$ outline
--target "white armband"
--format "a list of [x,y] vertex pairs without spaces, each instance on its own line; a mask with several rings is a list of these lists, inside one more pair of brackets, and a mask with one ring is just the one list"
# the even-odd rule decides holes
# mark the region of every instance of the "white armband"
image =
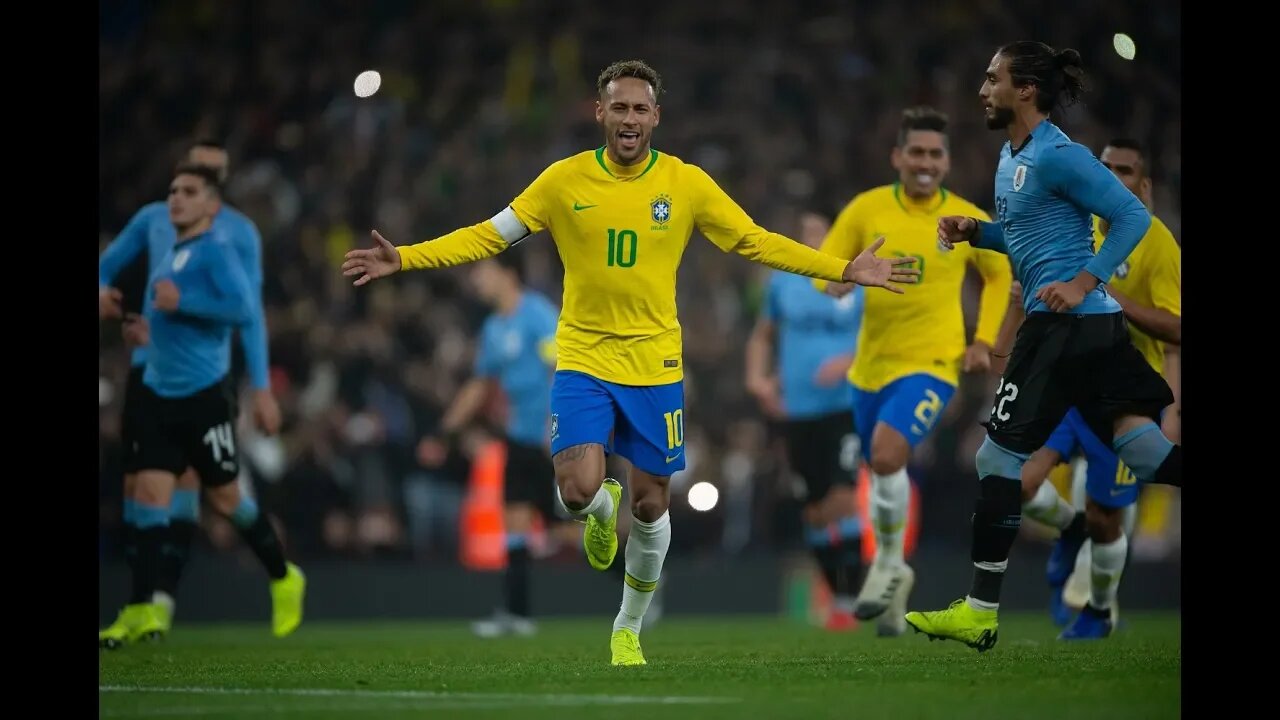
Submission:
[[519,219],[511,207],[507,206],[490,219],[503,239],[508,245],[512,245],[529,236],[530,232]]

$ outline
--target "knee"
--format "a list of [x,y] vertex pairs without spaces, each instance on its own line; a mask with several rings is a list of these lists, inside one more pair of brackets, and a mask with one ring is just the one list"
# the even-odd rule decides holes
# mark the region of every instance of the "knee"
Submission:
[[232,482],[215,488],[210,488],[207,492],[207,499],[214,510],[225,517],[231,517],[237,509],[240,501],[240,495],[238,483]]
[[975,454],[975,466],[980,480],[989,476],[996,476],[1012,480],[1021,478],[1025,459],[1020,455],[997,445],[988,436]]
[[824,527],[827,523],[826,514],[822,503],[818,502],[811,502],[804,506],[803,513],[803,517],[806,525],[810,527]]
[[898,438],[893,437],[887,433],[882,431],[876,433],[873,437],[869,465],[873,473],[882,476],[893,474],[904,468],[909,460],[910,446]]
[[1106,508],[1091,502],[1086,504],[1086,529],[1089,536],[1095,543],[1110,543],[1118,540],[1122,532],[1122,522],[1123,510],[1118,508]]
[[580,510],[588,505],[596,495],[602,482],[603,478],[588,477],[579,467],[573,466],[556,469],[556,480],[560,493],[561,500],[568,509],[575,511]]
[[669,487],[668,478],[662,477],[652,477],[649,482],[632,484],[631,510],[633,515],[637,520],[648,523],[656,521],[669,509]]

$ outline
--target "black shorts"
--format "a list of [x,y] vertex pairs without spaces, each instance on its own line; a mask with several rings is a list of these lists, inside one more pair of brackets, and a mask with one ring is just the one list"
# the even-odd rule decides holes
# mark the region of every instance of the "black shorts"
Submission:
[[1082,314],[1039,312],[1031,314],[1020,328],[1006,370],[998,386],[990,417],[986,424],[991,440],[1005,449],[1028,454],[1042,447],[1070,408],[1076,406],[1092,431],[1108,445],[1113,437],[1114,420],[1127,414],[1158,418],[1162,409],[1175,401],[1171,390],[1163,377],[1150,366],[1131,341],[1127,324],[1122,313]]
[[185,398],[163,398],[140,382],[137,407],[141,415],[134,441],[134,472],[145,470],[159,470],[181,475],[189,466],[197,472],[202,485],[209,487],[221,486],[236,480],[240,469],[235,424],[236,418],[234,396],[226,382],[220,381]]
[[802,477],[807,489],[809,502],[821,501],[834,485],[854,485],[858,446],[858,438],[854,430],[852,411],[842,411],[814,418],[785,421],[784,427],[789,464],[794,471]]
[[504,475],[504,500],[505,504],[527,503],[535,507],[548,522],[557,518],[555,498],[555,473],[553,463],[544,447],[524,444],[507,438],[506,443],[507,451]]

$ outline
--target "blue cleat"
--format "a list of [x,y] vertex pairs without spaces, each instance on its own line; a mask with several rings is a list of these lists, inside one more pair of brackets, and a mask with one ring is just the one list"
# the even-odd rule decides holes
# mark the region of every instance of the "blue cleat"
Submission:
[[1085,640],[1102,639],[1112,635],[1113,627],[1110,610],[1098,610],[1087,604],[1074,621],[1059,636],[1058,640]]
[[1051,587],[1050,610],[1051,617],[1055,626],[1060,627],[1065,627],[1071,622],[1074,610],[1065,602],[1063,595],[1064,585],[1055,585]]
[[1065,585],[1075,566],[1076,558],[1086,538],[1083,533],[1075,537],[1069,537],[1069,533],[1063,533],[1054,543],[1046,568],[1047,579],[1050,586],[1060,589]]

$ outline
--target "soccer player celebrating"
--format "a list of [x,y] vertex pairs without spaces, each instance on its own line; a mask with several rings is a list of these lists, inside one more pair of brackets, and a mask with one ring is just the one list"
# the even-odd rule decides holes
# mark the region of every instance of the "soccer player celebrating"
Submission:
[[[1082,95],[1084,74],[1079,53],[1070,49],[1058,51],[1040,42],[1022,41],[1003,46],[992,58],[979,93],[985,107],[988,128],[1007,131],[995,179],[997,223],[956,215],[938,219],[938,242],[948,248],[960,242],[1008,253],[1023,289],[1026,314],[999,385],[988,424],[988,436],[974,457],[981,487],[972,519],[973,581],[969,595],[941,611],[907,613],[906,622],[933,638],[955,639],[982,651],[997,643],[997,613],[1002,579],[1021,520],[1021,470],[1029,454],[1041,448],[1073,405],[1093,433],[1108,443],[1139,481],[1181,485],[1181,449],[1166,438],[1155,421],[1163,408],[1174,402],[1170,388],[1132,343],[1121,306],[1104,288],[1150,227],[1150,214],[1140,201],[1083,146],[1073,142],[1047,118],[1054,105],[1076,101]],[[1095,215],[1109,223],[1108,235],[1095,254],[1091,218]]]
[[151,306],[146,367],[136,398],[138,416],[133,451],[134,482],[128,499],[132,501],[136,547],[131,598],[115,623],[99,634],[100,647],[110,647],[166,635],[170,622],[168,608],[154,599],[165,571],[172,499],[177,476],[193,467],[217,511],[230,518],[267,570],[271,583],[274,634],[281,637],[290,633],[300,624],[305,581],[299,568],[286,562],[276,532],[252,498],[241,494],[237,481],[239,462],[234,426],[234,404],[227,387],[232,329],[250,323],[255,297],[230,237],[213,226],[221,204],[218,172],[208,167],[189,164],[177,168],[168,199],[169,216],[177,232],[176,243],[160,258],[148,281],[146,303]]
[[[855,628],[853,595],[861,574],[862,525],[854,489],[858,439],[854,431],[850,389],[844,381],[856,347],[864,294],[860,289],[837,300],[815,289],[805,277],[780,271],[770,273],[760,316],[747,343],[745,357],[746,386],[769,417],[783,420],[789,466],[802,478],[808,492],[804,512],[806,540],[835,599],[825,627],[840,630]],[[801,241],[814,248],[820,246],[830,227],[829,219],[813,212],[801,215]]]
[[[1034,453],[1022,470],[1024,511],[1028,516],[1062,530],[1048,563],[1048,578],[1052,594],[1051,607],[1055,622],[1066,625],[1071,615],[1062,595],[1073,566],[1089,580],[1089,598],[1077,618],[1060,636],[1064,639],[1104,638],[1114,630],[1117,590],[1127,555],[1132,513],[1138,498],[1138,486],[1132,471],[1086,426],[1078,410],[1071,410],[1043,447]],[[1166,343],[1181,343],[1181,250],[1167,226],[1153,215],[1150,228],[1133,252],[1118,268],[1108,288],[1125,313],[1133,343],[1156,372],[1165,372]],[[1151,183],[1141,145],[1133,139],[1111,139],[1100,155],[1101,162],[1138,198],[1149,197]],[[1044,481],[1052,467],[1078,450],[1084,456],[1086,508],[1081,514],[1058,494],[1052,483]],[[1110,229],[1104,219],[1094,218],[1094,243],[1100,247]],[[1076,556],[1084,551],[1084,567],[1077,567]],[[1176,412],[1176,404],[1164,413]]]
[[[889,254],[920,257],[920,286],[904,298],[868,295],[857,357],[849,371],[856,428],[871,469],[871,513],[877,552],[857,599],[854,615],[861,620],[880,617],[877,627],[880,636],[897,636],[905,632],[905,603],[914,583],[914,573],[904,560],[903,541],[910,496],[907,467],[912,451],[932,429],[954,393],[961,372],[990,371],[990,353],[1006,310],[1012,274],[1007,258],[994,251],[967,246],[946,252],[936,242],[938,218],[958,214],[989,220],[979,208],[941,186],[950,168],[946,116],[929,107],[905,109],[890,160],[898,175],[898,181],[857,194],[840,214],[820,250],[841,257],[852,257],[881,237]],[[984,282],[973,343],[966,345],[961,296],[967,266],[976,268]]]
[[904,267],[915,258],[879,258],[874,244],[850,263],[760,228],[702,169],[649,147],[660,118],[661,79],[641,60],[610,64],[598,77],[596,117],[604,132],[605,146],[553,163],[508,206],[486,221],[416,245],[397,247],[374,231],[375,247],[350,251],[342,269],[358,286],[405,269],[441,268],[491,257],[544,228],[550,230],[565,268],[563,302],[556,338],[558,356],[551,397],[550,433],[557,485],[563,506],[573,515],[586,518],[584,545],[590,565],[607,570],[617,551],[616,527],[622,488],[616,480],[604,478],[606,448],[630,460],[630,508],[634,518],[626,547],[623,598],[610,641],[613,665],[645,664],[639,641],[640,625],[658,582],[671,537],[668,512],[670,475],[684,468],[682,332],[676,316],[676,270],[695,226],[718,247],[775,268],[835,282],[849,282],[903,292],[895,283],[912,282],[920,271]]

